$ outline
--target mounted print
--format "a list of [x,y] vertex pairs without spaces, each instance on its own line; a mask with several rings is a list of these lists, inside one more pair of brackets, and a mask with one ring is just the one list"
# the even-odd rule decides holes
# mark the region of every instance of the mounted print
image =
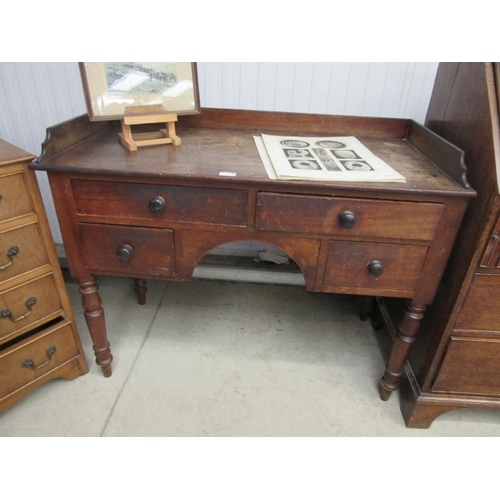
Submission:
[[199,113],[200,111],[196,63],[190,62],[80,62],[79,64],[89,117],[91,121],[121,119],[129,112],[130,108],[138,106],[162,107],[167,113],[174,113],[178,115]]

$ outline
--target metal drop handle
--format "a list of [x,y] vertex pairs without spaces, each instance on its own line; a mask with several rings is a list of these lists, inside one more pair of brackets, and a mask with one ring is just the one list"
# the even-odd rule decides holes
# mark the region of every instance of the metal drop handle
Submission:
[[26,305],[28,309],[28,312],[21,316],[17,318],[12,318],[12,313],[8,310],[7,309],[0,311],[0,318],[9,318],[11,321],[16,322],[20,321],[24,319],[30,315],[32,311],[32,306],[36,303],[37,299],[35,297],[31,297],[26,301]]
[[56,352],[56,346],[52,346],[47,349],[46,353],[49,359],[41,364],[37,366],[34,366],[34,362],[30,359],[29,358],[23,361],[21,365],[24,369],[30,367],[34,370],[38,370],[44,367],[49,363],[50,363],[52,355]]
[[0,265],[0,270],[3,270],[9,267],[13,264],[13,257],[17,255],[19,252],[19,248],[16,246],[12,246],[8,249],[7,254],[8,259],[9,257],[9,262],[1,266]]

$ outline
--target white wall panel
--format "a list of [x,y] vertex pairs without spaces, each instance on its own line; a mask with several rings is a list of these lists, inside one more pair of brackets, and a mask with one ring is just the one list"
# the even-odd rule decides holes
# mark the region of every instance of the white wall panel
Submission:
[[216,68],[217,68],[221,74],[221,78],[220,82],[221,88],[218,89],[221,94],[222,103],[225,108],[239,108],[239,97],[240,75],[240,63],[228,63],[223,66],[220,62]]
[[275,100],[270,110],[275,111],[291,111],[293,103],[294,89],[293,85],[295,68],[295,63],[281,63],[276,65],[276,77],[275,96]]
[[[257,109],[259,81],[259,64],[251,62],[249,63],[240,63],[239,68],[240,72],[239,76],[240,84],[235,88],[238,93],[239,103],[238,109]],[[222,106],[208,106],[211,107],[228,107],[223,103],[227,101],[223,100]],[[226,89],[222,89],[224,93],[224,97],[227,99],[227,94]],[[225,71],[226,65],[225,63],[223,66],[223,71]],[[234,89],[227,89],[231,91]]]
[[328,105],[331,87],[332,63],[315,63],[312,78],[311,96],[309,108],[311,113],[324,113],[329,114],[328,109]]
[[386,82],[389,65],[389,63],[379,63],[375,64],[369,64],[365,78],[366,83],[362,109],[361,112],[364,116],[379,116],[381,108],[383,96],[386,89]]
[[[198,64],[201,106],[241,109],[409,118],[424,122],[437,69],[438,63],[380,62],[365,63],[333,62],[204,62]],[[13,62],[0,62],[0,137],[38,156],[48,127],[86,112],[84,96],[77,62]],[[37,173],[55,242],[62,242],[49,187],[45,173]]]
[[325,106],[328,114],[346,114],[346,97],[348,90],[351,68],[351,63],[332,63],[332,69],[330,79],[330,88],[327,103],[320,103],[320,109]]
[[267,63],[259,63],[258,70],[258,76],[259,76],[257,84],[256,93],[257,100],[255,109],[264,111],[269,110],[275,105],[276,93],[277,69],[276,63],[269,62]]

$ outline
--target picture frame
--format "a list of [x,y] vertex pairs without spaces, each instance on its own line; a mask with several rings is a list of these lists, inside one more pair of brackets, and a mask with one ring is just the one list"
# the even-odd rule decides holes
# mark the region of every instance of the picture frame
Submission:
[[80,62],[79,65],[85,97],[89,119],[93,121],[122,119],[127,113],[127,108],[142,106],[151,107],[162,106],[166,112],[179,115],[200,113],[199,91],[196,62]]

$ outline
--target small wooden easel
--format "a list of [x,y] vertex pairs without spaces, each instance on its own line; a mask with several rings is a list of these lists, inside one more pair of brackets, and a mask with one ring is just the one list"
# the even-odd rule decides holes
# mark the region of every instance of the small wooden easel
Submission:
[[[120,142],[131,151],[136,151],[138,147],[154,145],[171,144],[177,146],[181,145],[181,139],[176,135],[175,126],[177,119],[177,114],[170,113],[161,105],[149,105],[145,106],[132,106],[125,108],[125,115],[122,120],[122,132],[118,134]],[[132,134],[131,127],[133,125],[160,123],[166,123],[166,129],[161,129],[157,131]]]

